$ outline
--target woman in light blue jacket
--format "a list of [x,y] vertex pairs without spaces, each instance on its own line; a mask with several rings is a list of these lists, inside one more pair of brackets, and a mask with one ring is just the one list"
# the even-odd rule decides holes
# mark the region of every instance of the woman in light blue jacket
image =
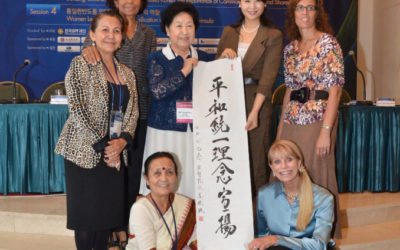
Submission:
[[333,195],[325,189],[311,182],[310,178],[304,165],[304,160],[301,151],[297,145],[291,141],[287,140],[278,140],[271,147],[268,154],[269,165],[276,180],[260,189],[258,194],[257,211],[257,238],[252,241],[249,245],[249,249],[294,249],[321,250],[326,249],[330,238],[334,217],[334,202]]

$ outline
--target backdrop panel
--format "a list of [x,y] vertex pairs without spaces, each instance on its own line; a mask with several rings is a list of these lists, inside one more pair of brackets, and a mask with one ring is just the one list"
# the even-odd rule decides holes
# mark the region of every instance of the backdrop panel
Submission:
[[[18,76],[17,81],[23,83],[27,88],[32,100],[38,99],[46,87],[54,82],[63,80],[72,58],[80,52],[85,37],[88,31],[88,25],[93,16],[99,12],[106,9],[105,0],[28,0],[24,1],[2,0],[0,4],[0,21],[1,25],[0,48],[0,80],[12,80],[15,70],[23,63],[24,59],[30,59],[32,63],[23,70]],[[200,23],[200,28],[197,33],[196,46],[213,53],[224,26],[236,22],[239,15],[238,4],[236,0],[186,0],[192,2],[199,10],[201,18]],[[167,41],[159,27],[161,11],[172,1],[162,0],[149,0],[148,7],[140,19],[156,30],[160,47]],[[337,31],[347,16],[352,2],[357,0],[325,0],[325,7],[331,15],[331,22]],[[283,28],[287,0],[267,0],[268,16],[278,27]],[[355,39],[345,42],[352,45]],[[355,28],[349,31],[355,33]],[[353,10],[352,15],[357,15]]]

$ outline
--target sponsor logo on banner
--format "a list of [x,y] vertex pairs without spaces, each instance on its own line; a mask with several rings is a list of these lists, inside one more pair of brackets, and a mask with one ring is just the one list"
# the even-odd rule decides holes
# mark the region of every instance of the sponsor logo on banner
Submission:
[[267,0],[266,2],[267,6],[267,10],[268,8],[270,11],[271,7],[273,9],[277,9],[286,8],[289,2],[289,0]]
[[40,16],[53,15],[57,15],[60,11],[60,5],[58,4],[26,4],[26,16]]
[[87,32],[87,29],[83,28],[65,28],[64,32],[66,36],[67,35],[84,36],[86,36]]
[[60,43],[79,43],[77,44],[81,43],[81,37],[72,37],[60,36],[58,37],[57,38],[57,42]]
[[169,42],[169,38],[157,37],[156,41],[158,45],[164,45],[168,43]]
[[64,45],[61,45],[57,46],[57,52],[80,52],[81,48],[81,46],[71,46],[67,45],[63,46]]
[[198,49],[208,53],[211,54],[216,54],[217,52],[217,48],[215,47],[199,47]]
[[199,40],[199,45],[217,45],[219,44],[219,40],[221,39],[216,38],[218,39],[202,38],[197,39]]

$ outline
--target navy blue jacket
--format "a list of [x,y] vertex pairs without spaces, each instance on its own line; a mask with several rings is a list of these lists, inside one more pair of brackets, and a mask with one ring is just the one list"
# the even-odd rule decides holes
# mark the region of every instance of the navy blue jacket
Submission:
[[[187,130],[187,124],[180,124],[176,123],[176,101],[192,101],[192,92],[193,70],[186,78],[181,71],[183,67],[183,58],[179,56],[169,61],[161,51],[158,51],[151,53],[148,59],[148,76],[151,100],[150,109],[148,117],[148,126],[154,128],[162,130],[185,131]],[[199,61],[209,61],[213,59],[211,55],[205,52],[198,50],[197,52]]]

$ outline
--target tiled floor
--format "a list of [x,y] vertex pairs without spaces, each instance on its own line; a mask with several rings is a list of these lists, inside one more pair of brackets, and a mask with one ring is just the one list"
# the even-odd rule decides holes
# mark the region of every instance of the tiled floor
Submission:
[[62,194],[63,195],[46,195],[16,196],[0,196],[0,211],[5,211],[12,212],[40,214],[55,215],[66,215],[66,195]]
[[39,234],[26,234],[20,233],[0,232],[0,249],[3,250],[74,250],[75,248],[73,237],[69,236],[59,236]]
[[348,208],[362,207],[379,205],[386,204],[400,203],[400,193],[375,193],[365,192],[363,193],[344,193],[339,195],[339,199],[341,210],[344,210]]
[[[72,236],[72,232],[65,229],[66,199],[66,195],[52,195],[48,196],[0,196],[0,250],[23,250],[27,249],[32,250],[64,250],[75,249],[74,241]],[[357,221],[349,223],[362,223],[365,217],[375,216],[372,213],[385,213],[385,211],[396,211],[386,215],[386,217],[391,218],[395,217],[397,221],[386,221],[377,225],[366,225],[344,228],[344,239],[338,241],[341,249],[364,249],[373,250],[387,249],[396,249],[397,243],[393,248],[393,241],[389,242],[384,240],[396,238],[399,234],[398,240],[400,244],[400,219],[398,205],[400,209],[400,193],[348,193],[340,195],[340,203],[342,212],[349,216],[358,217]],[[7,219],[7,215],[20,217],[14,221],[15,225],[14,230],[3,230],[5,224],[10,223]],[[53,223],[53,226],[58,227],[66,231],[71,235],[60,234],[55,230],[53,231],[49,225],[51,220],[57,220],[57,218],[63,218],[57,223]],[[37,224],[35,220],[30,220],[23,225],[24,217],[45,217],[45,220],[41,219]],[[41,233],[41,229],[47,229],[51,232]],[[366,245],[359,245],[364,243],[369,243]],[[36,229],[33,233],[29,233]],[[366,216],[361,213],[367,214]]]

